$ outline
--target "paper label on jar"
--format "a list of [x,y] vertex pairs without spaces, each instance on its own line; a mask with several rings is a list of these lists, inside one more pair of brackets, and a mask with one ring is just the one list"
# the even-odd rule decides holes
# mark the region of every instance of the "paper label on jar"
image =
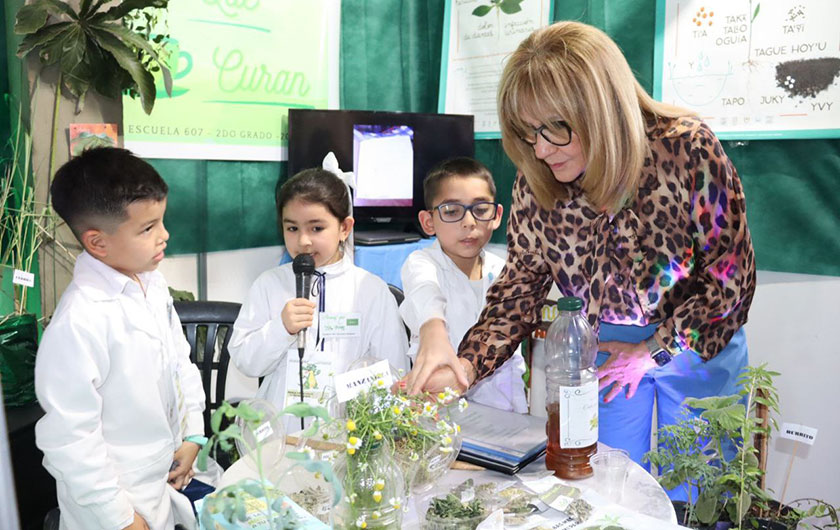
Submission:
[[586,447],[596,443],[598,439],[598,383],[597,379],[579,386],[559,386],[559,393],[560,447],[566,449]]

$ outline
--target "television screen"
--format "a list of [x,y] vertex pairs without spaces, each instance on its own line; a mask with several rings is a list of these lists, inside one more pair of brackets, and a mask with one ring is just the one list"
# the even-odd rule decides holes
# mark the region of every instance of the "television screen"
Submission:
[[289,109],[288,171],[290,176],[306,168],[321,167],[324,157],[331,151],[336,155],[341,169],[355,173],[354,216],[359,224],[380,222],[412,222],[424,207],[422,181],[431,168],[444,159],[457,156],[474,156],[474,135],[473,116],[460,115],[408,113],[379,111],[333,110]]

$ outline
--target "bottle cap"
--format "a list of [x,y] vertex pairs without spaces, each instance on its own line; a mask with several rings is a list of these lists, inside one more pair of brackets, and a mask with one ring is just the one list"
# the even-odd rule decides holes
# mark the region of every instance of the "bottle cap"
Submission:
[[563,311],[577,311],[581,310],[583,306],[583,302],[581,298],[575,297],[563,297],[557,300],[557,306],[558,310]]

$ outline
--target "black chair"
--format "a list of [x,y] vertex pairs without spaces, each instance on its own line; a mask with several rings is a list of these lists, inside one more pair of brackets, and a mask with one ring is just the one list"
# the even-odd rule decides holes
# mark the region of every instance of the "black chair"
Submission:
[[230,359],[228,346],[234,323],[239,313],[241,304],[228,302],[206,301],[185,301],[175,303],[175,308],[181,321],[183,329],[190,347],[190,358],[193,363],[197,364],[201,373],[205,396],[204,424],[205,423],[205,436],[211,436],[210,418],[213,411],[218,408],[224,400],[227,372]]
[[402,289],[394,285],[389,283],[388,286],[389,290],[394,297],[396,301],[398,306],[400,306],[404,300],[405,296]]

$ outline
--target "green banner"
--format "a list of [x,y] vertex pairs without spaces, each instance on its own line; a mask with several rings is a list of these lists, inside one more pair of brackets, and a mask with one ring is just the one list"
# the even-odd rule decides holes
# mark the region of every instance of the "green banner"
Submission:
[[286,158],[288,108],[336,108],[338,101],[338,49],[340,4],[338,0],[237,0],[180,0],[171,3],[168,18],[169,39],[164,43],[164,56],[172,74],[173,84],[171,97],[166,94],[161,76],[157,81],[157,98],[151,117],[143,112],[139,101],[124,97],[124,145],[141,156],[152,158],[182,158],[224,160],[282,160]]

